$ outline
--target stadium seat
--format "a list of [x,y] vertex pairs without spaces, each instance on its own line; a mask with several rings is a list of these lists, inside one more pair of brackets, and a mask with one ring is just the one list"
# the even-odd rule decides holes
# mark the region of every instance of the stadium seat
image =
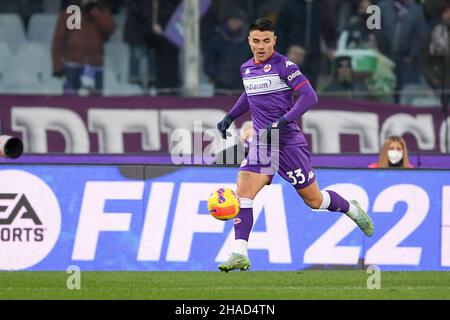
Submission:
[[124,96],[143,95],[143,91],[139,85],[124,83],[119,82],[116,71],[104,67],[103,73],[104,77],[103,85],[104,83],[103,90],[103,96]]
[[50,48],[44,43],[38,42],[24,42],[19,48],[17,56],[14,57],[12,64],[17,68],[26,70],[37,75],[41,79],[46,75],[52,74],[52,65]]
[[116,23],[117,26],[113,34],[110,36],[109,41],[114,42],[122,42],[123,40],[124,27],[125,25],[126,15],[122,13],[121,14],[117,14],[113,15],[113,18]]
[[58,14],[50,14],[38,13],[32,15],[29,22],[27,35],[30,41],[47,43],[50,46],[52,42],[54,32],[58,18]]
[[206,83],[200,83],[199,85],[198,92],[198,96],[203,97],[213,97],[215,93],[215,89],[214,85]]
[[38,78],[26,70],[21,69],[17,69],[9,73],[8,75],[0,85],[0,93],[19,94],[43,94],[43,87]]
[[21,19],[19,15],[10,13],[12,14],[0,14],[0,41],[6,42],[9,46],[12,52],[17,52],[17,50],[22,43],[26,41],[26,38],[23,24]]
[[105,44],[104,59],[104,65],[106,69],[110,69],[117,73],[118,81],[122,83],[127,83],[129,76],[129,67],[130,55],[129,48],[127,44],[122,42],[108,42]]
[[41,82],[42,86],[42,92],[43,94],[56,95],[62,95],[64,92],[64,80],[51,76],[47,75],[45,76],[44,76]]
[[402,105],[406,105],[418,107],[427,107],[440,106],[439,98],[434,96],[436,94],[429,86],[424,83],[419,84],[406,84],[400,92],[400,99],[399,103]]
[[9,46],[5,43],[0,41],[0,83],[1,83],[4,77],[4,71],[8,66],[8,65],[10,62],[11,55]]
[[441,103],[438,98],[430,96],[431,97],[416,97],[412,99],[411,104],[412,106],[417,107],[422,107],[420,108],[429,107],[441,107]]

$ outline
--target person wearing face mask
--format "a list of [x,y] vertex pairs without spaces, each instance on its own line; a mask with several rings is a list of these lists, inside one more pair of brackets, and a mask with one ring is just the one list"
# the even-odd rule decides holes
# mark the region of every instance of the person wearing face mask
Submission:
[[369,168],[413,168],[414,166],[410,164],[408,154],[406,143],[402,137],[392,136],[386,139],[381,150],[378,162],[373,163],[369,165]]
[[239,139],[238,143],[226,149],[219,153],[216,157],[215,164],[239,165],[247,156],[250,146],[253,140],[253,125],[252,121],[245,121],[242,125],[239,131]]

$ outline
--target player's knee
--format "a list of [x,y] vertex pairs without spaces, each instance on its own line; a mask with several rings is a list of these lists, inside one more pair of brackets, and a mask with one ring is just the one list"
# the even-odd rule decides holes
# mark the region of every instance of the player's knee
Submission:
[[305,204],[309,206],[312,209],[319,209],[321,205],[322,200],[318,198],[305,198],[303,199],[305,203]]

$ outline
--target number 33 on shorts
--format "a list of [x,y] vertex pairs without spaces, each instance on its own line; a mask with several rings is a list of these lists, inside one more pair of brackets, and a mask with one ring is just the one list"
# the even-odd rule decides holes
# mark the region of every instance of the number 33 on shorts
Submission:
[[[299,184],[299,185],[303,184],[306,180],[306,178],[304,174],[303,173],[301,168],[298,169],[293,171],[291,171],[285,172],[292,181],[290,183],[295,186],[295,185]],[[311,171],[308,173],[308,177],[307,181],[310,181],[315,175],[313,171]]]

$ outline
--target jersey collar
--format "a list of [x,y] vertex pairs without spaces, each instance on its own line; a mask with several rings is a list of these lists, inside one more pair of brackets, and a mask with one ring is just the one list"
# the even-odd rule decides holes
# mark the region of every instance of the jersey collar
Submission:
[[253,59],[254,66],[258,66],[266,63],[269,61],[275,56],[276,52],[275,50],[270,57],[265,61],[261,62],[256,62],[254,58]]

